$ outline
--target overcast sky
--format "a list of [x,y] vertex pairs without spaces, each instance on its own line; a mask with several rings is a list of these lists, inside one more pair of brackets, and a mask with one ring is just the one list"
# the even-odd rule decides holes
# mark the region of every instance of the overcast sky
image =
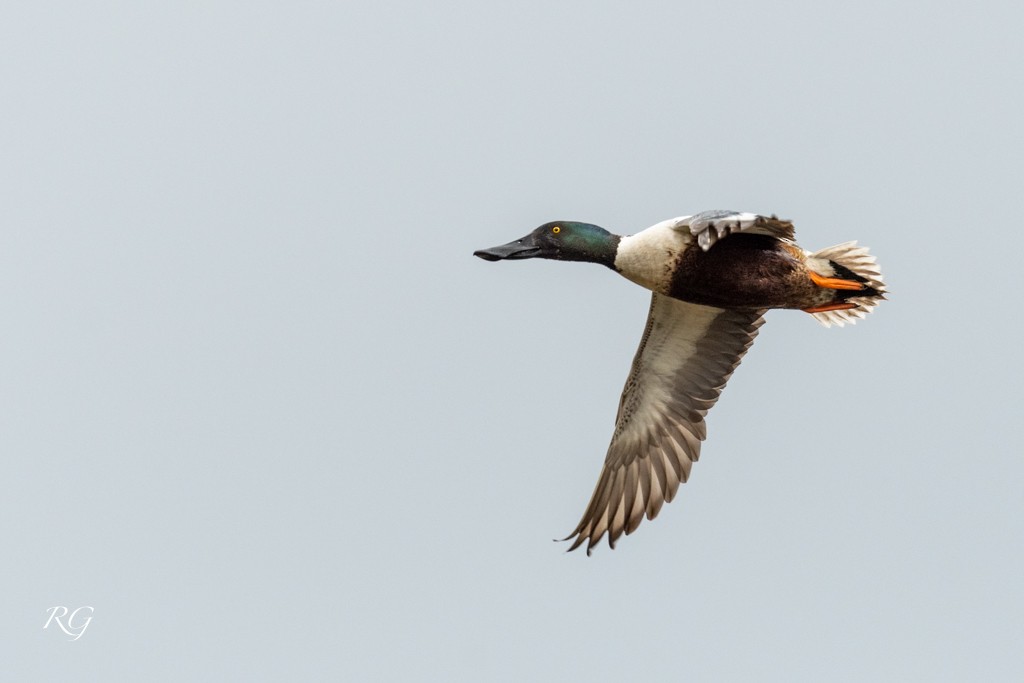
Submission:
[[[3,668],[13,680],[336,680],[425,681],[1020,680],[1024,675],[1024,537],[1020,200],[1024,167],[1024,14],[1016,2],[460,3],[89,2],[19,3],[0,9],[0,321],[0,502]],[[892,296],[855,327],[824,329],[803,312],[775,311],[712,413],[702,459],[674,502],[612,551],[563,553],[599,473],[620,395],[646,316],[649,294],[600,266],[544,261],[484,263],[471,252],[516,238],[550,219],[581,219],[627,235],[663,219],[714,207],[778,214],[795,222],[800,245],[813,250],[855,238],[877,254]],[[93,619],[77,641],[44,624],[50,607],[93,607]]]

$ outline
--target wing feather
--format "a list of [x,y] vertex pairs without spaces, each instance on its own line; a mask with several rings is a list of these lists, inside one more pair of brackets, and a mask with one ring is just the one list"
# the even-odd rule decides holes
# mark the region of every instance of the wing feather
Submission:
[[614,434],[596,487],[580,522],[567,539],[573,539],[570,551],[586,542],[588,555],[606,532],[611,546],[623,535],[636,531],[644,516],[654,520],[665,502],[671,502],[680,484],[687,481],[706,434],[704,417],[715,402],[763,323],[763,311],[736,311],[691,304],[654,293],[645,330],[621,399]]
[[725,210],[712,210],[674,220],[673,227],[678,230],[686,230],[697,239],[699,245],[705,252],[719,240],[733,233],[745,233],[766,235],[791,242],[795,239],[794,225],[773,215],[767,216],[746,212],[740,212]]

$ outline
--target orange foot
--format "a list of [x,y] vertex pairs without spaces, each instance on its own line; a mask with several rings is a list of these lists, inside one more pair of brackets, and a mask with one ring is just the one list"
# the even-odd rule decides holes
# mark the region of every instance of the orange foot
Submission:
[[822,276],[810,270],[807,270],[812,281],[818,286],[823,288],[839,290],[862,290],[866,288],[865,284],[855,281],[836,278],[830,278]]
[[802,309],[804,312],[811,313],[818,313],[837,310],[847,310],[856,307],[856,304],[845,302],[836,302],[838,303],[823,304],[823,305]]

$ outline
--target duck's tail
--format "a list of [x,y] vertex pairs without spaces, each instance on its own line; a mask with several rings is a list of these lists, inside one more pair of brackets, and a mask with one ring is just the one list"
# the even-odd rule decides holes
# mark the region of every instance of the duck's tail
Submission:
[[824,310],[807,310],[824,326],[851,324],[864,317],[881,301],[885,299],[886,287],[875,259],[865,247],[857,246],[856,242],[848,242],[820,250],[807,256],[807,266],[823,278],[849,282],[851,287],[835,288],[835,303],[833,308],[824,305]]

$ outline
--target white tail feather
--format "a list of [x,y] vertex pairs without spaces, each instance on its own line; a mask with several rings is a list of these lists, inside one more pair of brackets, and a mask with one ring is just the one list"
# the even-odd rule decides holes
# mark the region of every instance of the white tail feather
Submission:
[[[867,281],[868,286],[877,291],[877,295],[860,297],[856,296],[849,297],[846,302],[854,304],[854,308],[815,313],[811,314],[824,326],[851,324],[864,317],[885,297],[886,288],[879,268],[874,257],[869,254],[868,248],[857,246],[857,242],[851,241],[823,249],[808,256],[809,266],[820,260],[823,266],[831,261],[847,269]],[[822,273],[829,276],[833,273]],[[830,266],[825,267],[831,271]]]

